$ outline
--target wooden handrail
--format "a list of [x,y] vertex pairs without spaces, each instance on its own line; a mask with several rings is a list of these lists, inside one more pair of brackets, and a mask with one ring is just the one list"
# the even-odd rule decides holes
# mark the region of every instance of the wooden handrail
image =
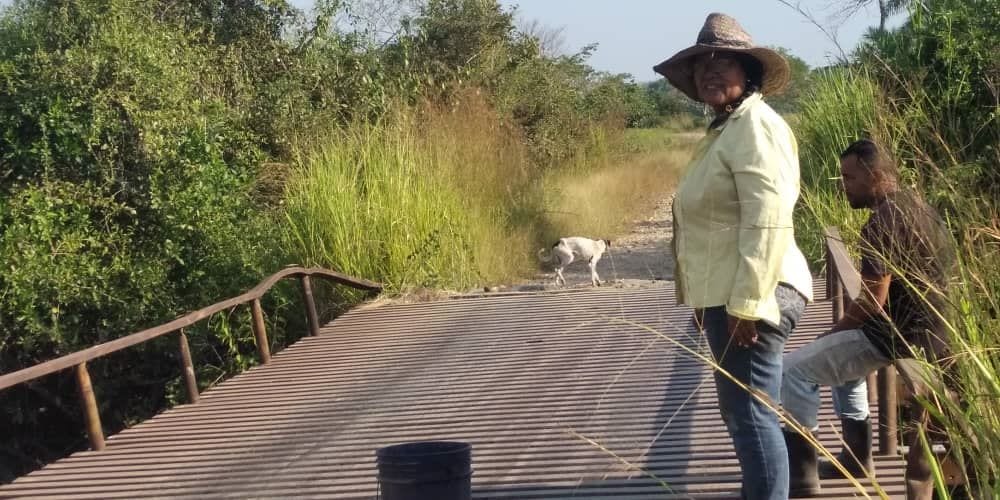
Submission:
[[0,376],[0,390],[79,365],[106,355],[147,341],[192,325],[216,313],[259,299],[279,281],[290,276],[315,276],[358,289],[378,293],[383,287],[377,283],[344,275],[322,268],[307,268],[292,266],[273,274],[244,294],[214,304],[185,315],[165,324],[151,328],[26,368]]
[[[827,290],[834,302],[834,321],[839,320],[844,310],[844,298],[838,292],[842,290],[849,299],[857,299],[861,292],[861,277],[847,251],[837,227],[830,226],[824,229],[828,274]],[[869,393],[872,385],[876,385],[879,408],[879,453],[883,455],[895,455],[898,451],[896,374],[894,365],[889,365],[879,370],[875,384],[872,375],[868,376]]]
[[834,226],[830,226],[824,230],[828,259],[828,264],[834,270],[849,298],[855,299],[859,296],[861,288],[861,280],[860,275],[855,268],[851,258],[846,249],[838,228]]
[[299,276],[301,281],[310,335],[318,335],[318,318],[309,277],[314,276],[362,290],[379,293],[382,289],[381,284],[344,275],[322,268],[305,268],[297,266],[289,266],[267,278],[246,293],[195,311],[167,323],[20,370],[0,376],[0,391],[72,367],[76,368],[78,390],[87,430],[92,449],[96,451],[103,450],[105,441],[96,399],[87,368],[87,362],[92,360],[164,335],[178,331],[182,374],[185,379],[189,400],[192,404],[199,401],[197,382],[184,329],[216,313],[250,302],[252,303],[252,325],[262,364],[270,362],[270,352],[260,300],[279,280],[292,276]]

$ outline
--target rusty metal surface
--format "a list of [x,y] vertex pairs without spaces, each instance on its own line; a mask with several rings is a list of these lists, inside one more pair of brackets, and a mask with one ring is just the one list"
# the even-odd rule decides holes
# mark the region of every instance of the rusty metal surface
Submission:
[[[690,309],[675,306],[671,288],[609,289],[473,298],[419,304],[383,306],[352,311],[323,328],[319,337],[307,337],[274,356],[273,360],[206,391],[198,404],[181,405],[108,439],[104,452],[80,452],[0,488],[0,497],[28,496],[90,498],[186,497],[195,498],[375,498],[376,489],[375,449],[386,445],[416,440],[443,439],[470,442],[473,450],[473,497],[478,499],[605,498],[737,498],[739,475],[734,452],[716,409],[711,372],[679,346],[706,352],[701,336],[690,327]],[[798,346],[829,325],[830,302],[812,304],[789,346]],[[891,498],[903,498],[902,461],[894,457],[877,457],[878,477]],[[856,495],[846,481],[824,481],[824,498],[850,498]],[[821,439],[832,447],[836,438],[831,426],[823,424]],[[827,393],[821,419],[833,419]]]

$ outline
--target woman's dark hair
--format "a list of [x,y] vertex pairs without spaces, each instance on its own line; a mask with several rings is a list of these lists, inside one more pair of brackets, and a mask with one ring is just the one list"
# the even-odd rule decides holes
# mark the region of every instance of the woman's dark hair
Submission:
[[743,70],[746,75],[748,84],[746,89],[748,93],[757,92],[762,88],[763,82],[763,65],[757,58],[748,54],[738,53],[737,58],[740,62]]

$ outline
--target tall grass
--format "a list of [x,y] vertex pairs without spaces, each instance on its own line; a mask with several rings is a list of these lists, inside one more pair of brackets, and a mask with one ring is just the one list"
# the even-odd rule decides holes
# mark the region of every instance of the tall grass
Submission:
[[[940,312],[948,322],[947,332],[953,352],[952,358],[942,362],[924,362],[924,368],[933,375],[926,382],[930,392],[919,400],[944,431],[951,446],[950,459],[958,464],[958,469],[968,474],[970,485],[954,498],[1000,498],[1000,485],[996,480],[1000,473],[1000,450],[996,445],[1000,440],[1000,334],[1000,318],[1000,214],[995,207],[980,203],[966,205],[966,211],[951,217],[955,245],[959,259],[955,284],[946,291],[950,299],[947,309]],[[933,457],[939,498],[952,498],[953,493],[944,484],[937,459],[942,457]]]
[[661,142],[663,148],[638,152],[628,150],[621,132],[597,123],[577,153],[563,164],[541,166],[533,163],[523,137],[473,92],[448,105],[425,105],[403,112],[378,124],[360,124],[334,133],[301,156],[302,160],[288,180],[285,195],[285,248],[291,261],[323,266],[385,283],[391,293],[418,288],[466,289],[484,284],[507,283],[536,272],[535,250],[554,237],[572,234],[614,237],[630,220],[672,189],[676,172],[687,154],[668,150],[671,143]]
[[839,156],[846,146],[872,130],[876,114],[878,88],[864,70],[855,68],[832,68],[815,81],[802,100],[800,111],[793,123],[800,150],[800,162],[802,185],[800,206],[795,219],[797,242],[815,267],[821,265],[824,257],[822,231],[825,226],[839,225],[850,249],[865,218],[864,213],[850,209],[841,192]]
[[442,282],[462,282],[473,265],[474,255],[469,252],[470,242],[478,236],[468,214],[462,210],[461,198],[440,177],[418,170],[422,157],[404,130],[398,127],[360,127],[344,133],[313,154],[303,169],[289,185],[286,200],[289,231],[287,244],[302,263],[327,266],[356,276],[375,277],[394,289],[409,284],[433,285]]

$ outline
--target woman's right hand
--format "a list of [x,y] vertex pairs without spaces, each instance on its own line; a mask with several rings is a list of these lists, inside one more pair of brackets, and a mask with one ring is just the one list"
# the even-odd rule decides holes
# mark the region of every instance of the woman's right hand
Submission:
[[756,321],[748,320],[729,315],[728,318],[728,329],[731,341],[740,347],[749,348],[758,341],[758,333],[756,327]]
[[693,312],[692,319],[692,323],[698,331],[704,331],[704,309],[700,308],[695,308]]

